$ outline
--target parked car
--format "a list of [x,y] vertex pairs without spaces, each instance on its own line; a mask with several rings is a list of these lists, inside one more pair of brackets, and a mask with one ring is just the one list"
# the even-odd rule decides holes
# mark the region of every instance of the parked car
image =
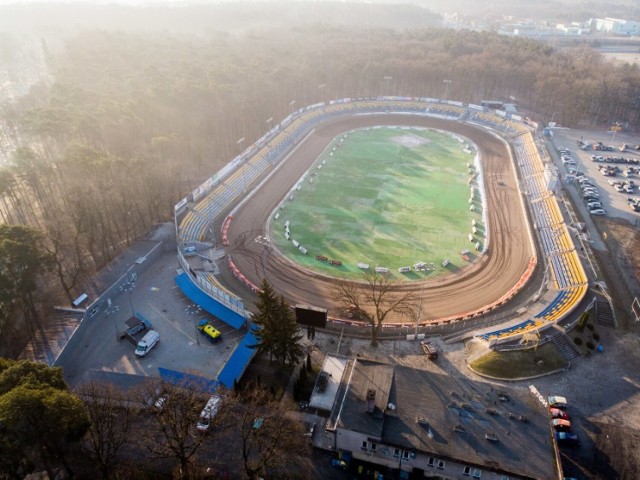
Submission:
[[218,395],[212,395],[201,412],[198,422],[196,426],[197,430],[202,432],[206,432],[209,428],[212,420],[216,415],[219,409],[222,398]]
[[591,210],[602,208],[602,206],[601,202],[588,202],[587,204],[587,208]]
[[220,331],[218,331],[207,319],[203,319],[198,322],[198,329],[202,335],[206,337],[209,341],[213,343],[218,341],[222,335]]
[[614,184],[614,189],[618,192],[624,192],[624,188],[623,185],[619,184],[615,185]]
[[593,209],[588,212],[592,215],[598,216],[602,216],[606,215],[606,211],[604,209],[600,208],[595,208],[597,209]]
[[560,409],[551,407],[549,410],[551,418],[558,418],[566,420],[570,420],[570,416],[564,411]]
[[567,432],[571,431],[571,422],[567,420],[558,418],[556,418],[552,420],[552,422],[554,430],[558,431]]
[[557,442],[559,446],[567,446],[576,448],[581,446],[580,440],[577,434],[566,432],[555,432],[555,437]]
[[159,411],[163,409],[167,400],[168,400],[168,395],[164,394],[165,395],[158,396],[153,405],[154,408]]
[[557,396],[553,395],[555,396],[549,396],[547,399],[548,403],[550,407],[557,408],[563,410],[567,408],[568,403],[566,398],[561,396]]
[[149,330],[144,336],[138,343],[135,350],[135,355],[139,357],[144,357],[159,341],[159,333],[154,330]]

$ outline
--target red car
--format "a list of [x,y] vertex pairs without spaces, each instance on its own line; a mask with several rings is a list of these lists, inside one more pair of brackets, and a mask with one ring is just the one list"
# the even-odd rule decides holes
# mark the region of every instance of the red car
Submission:
[[570,416],[564,411],[557,408],[550,408],[549,410],[551,418],[555,418],[567,420],[570,420]]
[[554,419],[553,422],[553,426],[556,431],[569,432],[571,431],[571,422],[570,422],[566,420],[558,419]]

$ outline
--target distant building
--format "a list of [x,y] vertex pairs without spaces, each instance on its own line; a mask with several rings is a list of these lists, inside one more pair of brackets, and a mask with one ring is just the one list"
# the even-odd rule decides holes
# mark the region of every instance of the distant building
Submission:
[[463,380],[439,373],[357,358],[346,363],[325,430],[326,436],[333,449],[354,459],[380,465],[380,473],[390,473],[395,470],[411,473],[417,478],[464,478],[489,480],[559,478],[561,471],[547,410],[533,398],[512,390],[496,391],[491,385]]
[[556,27],[556,30],[563,35],[572,36],[587,35],[591,33],[591,30],[588,28],[584,28],[574,23],[571,25],[558,24]]
[[601,32],[609,33],[617,35],[626,35],[631,36],[640,34],[640,22],[630,21],[608,17],[603,19],[590,19],[590,27]]

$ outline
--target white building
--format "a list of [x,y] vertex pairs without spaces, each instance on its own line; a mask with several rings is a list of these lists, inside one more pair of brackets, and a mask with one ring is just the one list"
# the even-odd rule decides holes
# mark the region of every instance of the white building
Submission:
[[590,22],[591,27],[598,31],[620,35],[627,35],[631,36],[640,34],[640,22],[630,21],[608,17],[603,19],[591,19]]

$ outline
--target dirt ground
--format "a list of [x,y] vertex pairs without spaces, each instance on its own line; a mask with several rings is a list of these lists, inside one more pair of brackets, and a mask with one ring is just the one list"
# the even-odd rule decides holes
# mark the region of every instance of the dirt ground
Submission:
[[[628,306],[635,296],[640,295],[640,254],[640,230],[636,227],[623,220],[613,219],[603,219],[602,223],[597,226],[607,233],[607,238],[606,242],[609,250],[609,258],[614,259],[617,267],[621,269],[626,277],[625,289],[618,293],[626,293],[623,299],[620,299],[622,304],[622,310],[628,311]],[[619,279],[612,275],[608,280],[610,282],[619,283]],[[632,315],[627,319],[630,323],[635,321]]]

